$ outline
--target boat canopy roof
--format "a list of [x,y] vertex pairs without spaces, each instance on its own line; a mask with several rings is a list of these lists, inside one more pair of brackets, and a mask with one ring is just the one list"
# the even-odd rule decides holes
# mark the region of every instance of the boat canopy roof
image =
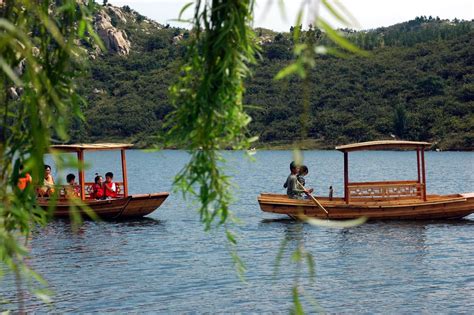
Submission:
[[88,150],[90,151],[103,150],[118,150],[131,148],[134,144],[118,143],[98,143],[94,144],[78,144],[56,145],[52,145],[50,148],[53,150],[57,150],[65,152],[76,152]]
[[430,147],[432,143],[415,141],[393,140],[381,140],[379,141],[374,141],[364,142],[338,146],[334,149],[344,152],[356,151],[367,150],[392,149],[400,148],[409,149],[416,149]]

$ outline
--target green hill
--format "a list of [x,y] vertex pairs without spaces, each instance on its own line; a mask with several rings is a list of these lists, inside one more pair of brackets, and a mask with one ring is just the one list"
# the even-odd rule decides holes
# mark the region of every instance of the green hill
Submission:
[[[261,29],[256,30],[262,49],[261,60],[254,68],[254,76],[248,80],[245,100],[253,120],[250,126],[251,133],[260,137],[260,145],[285,145],[306,135],[311,146],[330,147],[338,144],[393,137],[436,142],[440,149],[474,150],[474,120],[473,23],[466,21],[450,21],[421,17],[414,20],[388,27],[358,32],[343,30],[348,38],[371,53],[371,58],[352,56],[343,59],[322,55],[317,61],[317,68],[311,72],[309,88],[305,88],[300,79],[295,78],[279,81],[273,79],[276,73],[293,60],[291,34]],[[131,44],[130,54],[126,56],[109,53],[100,54],[91,62],[89,75],[78,83],[88,102],[88,107],[84,109],[86,123],[75,122],[73,141],[126,140],[143,145],[151,143],[152,136],[162,133],[163,118],[172,110],[168,100],[168,87],[177,77],[180,63],[185,53],[188,30],[163,26],[150,21],[128,8],[122,8],[122,13],[127,17],[125,22],[111,15],[114,26],[125,31]],[[323,35],[321,44],[332,45]],[[303,105],[305,101],[309,102],[306,112]],[[307,132],[302,134],[302,126],[306,126]]]

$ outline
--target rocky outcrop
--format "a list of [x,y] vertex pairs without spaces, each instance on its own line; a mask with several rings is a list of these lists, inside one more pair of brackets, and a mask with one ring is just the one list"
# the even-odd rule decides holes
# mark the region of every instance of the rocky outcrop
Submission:
[[[97,33],[100,37],[104,44],[106,48],[109,52],[114,52],[123,55],[129,55],[131,45],[125,32],[125,31],[120,30],[113,26],[111,17],[105,10],[101,10],[95,17],[95,26]],[[126,18],[120,10],[119,8],[111,7],[107,8],[120,20],[126,22]],[[116,13],[120,11],[120,14]]]
[[110,6],[107,6],[107,9],[110,15],[114,15],[119,21],[123,23],[127,23],[127,18],[126,20],[125,13],[120,8],[112,6],[108,5]]

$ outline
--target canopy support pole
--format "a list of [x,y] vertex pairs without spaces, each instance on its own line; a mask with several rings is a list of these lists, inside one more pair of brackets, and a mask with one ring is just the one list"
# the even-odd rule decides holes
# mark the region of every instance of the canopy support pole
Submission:
[[420,156],[420,150],[419,146],[416,150],[417,158],[417,182],[419,185],[419,187],[417,193],[421,194],[420,195],[420,198],[423,198],[423,193],[421,185],[421,177],[420,166],[421,168],[420,161],[421,157]]
[[420,166],[420,150],[418,147],[416,151],[417,155],[417,182],[420,183],[421,183]]
[[81,200],[85,200],[85,185],[84,166],[84,152],[83,150],[79,150],[77,153],[79,165],[79,181],[81,197]]
[[348,166],[348,152],[344,152],[344,199],[347,205],[349,202],[349,192],[348,185],[349,181]]
[[422,147],[421,152],[421,160],[422,170],[423,192],[423,200],[425,201],[427,200],[426,191],[426,175],[425,166],[424,149],[426,148]]
[[123,149],[121,149],[121,154],[122,170],[123,186],[124,196],[127,197],[128,195],[128,182],[126,165],[126,161],[125,150]]

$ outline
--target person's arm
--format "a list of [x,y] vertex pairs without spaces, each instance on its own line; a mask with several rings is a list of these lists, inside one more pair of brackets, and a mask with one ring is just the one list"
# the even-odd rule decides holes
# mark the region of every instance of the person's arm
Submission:
[[111,187],[110,187],[106,184],[104,184],[105,189],[109,191],[110,192],[114,192],[115,194],[116,190],[116,186],[115,183],[112,183]]
[[112,192],[114,192],[114,190],[105,183],[104,182],[104,186],[103,184],[105,190]]
[[295,185],[296,185],[298,189],[298,193],[301,193],[310,194],[314,191],[313,188],[308,189],[304,187],[304,183],[303,185],[297,178],[295,181]]

